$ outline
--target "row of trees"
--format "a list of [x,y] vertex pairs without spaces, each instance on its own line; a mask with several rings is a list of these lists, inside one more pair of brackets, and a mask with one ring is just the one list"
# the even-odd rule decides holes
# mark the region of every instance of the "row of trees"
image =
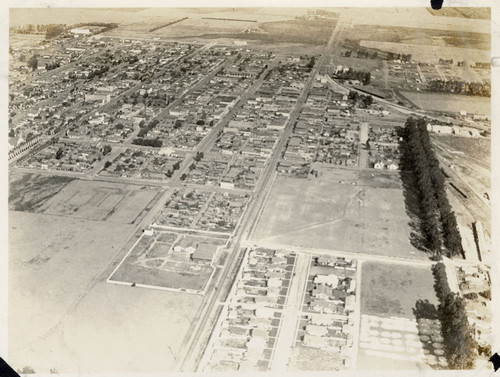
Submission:
[[452,292],[449,287],[444,263],[438,263],[431,268],[435,279],[434,287],[440,303],[438,309],[438,313],[442,328],[442,334],[444,339],[445,355],[448,361],[449,367],[453,369],[473,369],[476,356],[476,349],[477,345],[473,336],[473,332],[468,322],[466,310],[463,300],[459,295]]
[[148,146],[155,147],[159,148],[163,146],[163,142],[161,140],[157,139],[137,138],[135,138],[132,142],[132,144],[144,146]]
[[370,83],[371,79],[371,75],[369,71],[355,70],[351,68],[350,68],[346,71],[341,71],[336,74],[335,77],[342,80],[358,80],[364,84],[362,85],[367,85]]
[[428,90],[435,92],[440,92],[467,95],[487,97],[491,97],[491,86],[489,83],[477,82],[470,82],[454,80],[444,80],[437,79],[431,80],[428,84]]
[[447,198],[445,188],[445,180],[436,157],[432,148],[426,125],[426,120],[422,118],[418,119],[410,117],[407,121],[402,134],[402,164],[404,170],[412,171],[414,180],[412,187],[415,192],[414,200],[418,200],[413,207],[419,207],[418,216],[420,220],[421,233],[424,239],[424,246],[438,255],[442,254],[444,245],[447,257],[462,254],[461,237],[457,225],[456,219]]

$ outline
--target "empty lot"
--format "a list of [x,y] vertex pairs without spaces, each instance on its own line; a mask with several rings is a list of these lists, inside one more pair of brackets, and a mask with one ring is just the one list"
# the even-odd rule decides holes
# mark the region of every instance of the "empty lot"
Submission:
[[46,176],[38,174],[29,174],[14,172],[9,173],[9,210],[20,211],[26,211],[37,212],[39,207],[46,201],[55,195],[69,183],[74,179],[74,178],[53,176]]
[[417,259],[427,259],[426,255],[413,247],[410,242],[411,230],[406,212],[402,190],[389,183],[398,178],[397,173],[389,181],[385,175],[380,179],[362,174],[360,178],[357,172],[344,171],[341,180],[326,174],[324,179],[301,179],[278,177],[274,184],[252,239],[259,241],[324,249],[338,250]]
[[158,189],[149,187],[102,182],[75,180],[63,188],[60,192],[49,199],[39,208],[39,212],[53,215],[66,216],[91,220],[105,220],[110,222],[123,223],[134,223],[143,210],[154,198],[158,193]]
[[491,118],[491,99],[488,97],[477,97],[461,95],[457,95],[433,93],[405,92],[402,92],[403,95],[421,109],[426,110],[449,112],[458,113],[462,110],[466,110],[470,114],[474,114],[485,115]]
[[172,370],[181,344],[201,301],[198,296],[170,292],[141,289],[109,284],[105,281],[113,266],[109,262],[120,258],[116,251],[132,230],[133,225],[84,220],[66,217],[20,212],[9,212],[9,307],[8,340],[9,364],[16,369],[29,365],[37,372],[49,374],[49,368],[55,368],[61,373],[123,373],[127,372],[144,373],[164,373]]
[[441,369],[447,366],[443,353],[443,340],[440,333],[440,323],[435,317],[438,301],[433,288],[434,281],[430,266],[426,267],[407,266],[365,261],[362,265],[361,276],[361,326],[358,361],[357,365],[358,369],[428,369],[432,368]]

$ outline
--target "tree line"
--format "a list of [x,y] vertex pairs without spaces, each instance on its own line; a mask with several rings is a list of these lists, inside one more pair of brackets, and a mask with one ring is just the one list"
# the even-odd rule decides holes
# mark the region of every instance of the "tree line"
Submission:
[[[444,252],[448,257],[463,253],[460,233],[457,226],[456,218],[447,198],[445,188],[445,179],[440,168],[439,163],[433,151],[425,119],[421,118],[417,119],[409,117],[401,133],[402,139],[401,145],[402,159],[402,168],[407,171],[413,172],[412,176],[413,182],[406,186],[414,190],[414,197],[407,195],[407,200],[416,200],[411,206],[418,208],[417,215],[420,221],[420,228],[424,241],[424,246],[439,256]],[[408,180],[408,175],[401,175]]]
[[335,74],[335,78],[337,78],[343,80],[358,80],[364,84],[362,85],[367,85],[369,84],[371,79],[371,75],[369,71],[355,70],[351,68],[350,68],[346,71],[341,71]]
[[428,90],[432,92],[440,92],[458,94],[475,96],[490,97],[491,95],[491,86],[489,83],[477,82],[470,82],[454,80],[446,80],[437,79],[431,80],[428,84]]
[[155,147],[159,148],[163,146],[163,142],[161,140],[157,139],[137,138],[135,138],[132,142],[132,144],[144,146],[148,146]]
[[438,313],[442,328],[442,335],[444,339],[444,349],[448,364],[451,369],[473,369],[476,356],[476,349],[477,345],[473,335],[473,331],[469,325],[463,299],[457,294],[451,292],[448,283],[445,265],[440,262],[432,267],[432,271],[435,281],[434,287],[440,303],[438,309]]

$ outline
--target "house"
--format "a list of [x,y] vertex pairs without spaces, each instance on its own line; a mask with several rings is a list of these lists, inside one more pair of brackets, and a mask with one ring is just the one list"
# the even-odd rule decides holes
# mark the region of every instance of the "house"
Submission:
[[334,274],[331,274],[327,275],[316,275],[314,278],[313,282],[317,285],[324,284],[331,287],[335,287],[337,286],[339,282],[339,278]]
[[354,310],[355,306],[356,299],[354,295],[350,295],[345,298],[345,309],[348,310]]
[[281,279],[277,277],[272,277],[267,280],[267,286],[270,287],[281,287],[282,283]]
[[262,351],[265,347],[266,345],[266,341],[264,338],[260,337],[252,337],[246,344],[248,350],[254,348],[254,349],[258,349]]
[[327,255],[323,255],[319,257],[318,257],[317,261],[319,265],[334,266],[335,264],[335,258],[333,258]]
[[309,323],[313,324],[314,325],[327,326],[331,325],[334,321],[333,317],[330,316],[326,314],[313,314],[308,317],[309,319]]
[[255,312],[256,317],[259,318],[273,318],[274,316],[274,309],[263,307],[258,307]]
[[381,170],[384,169],[385,166],[384,165],[381,161],[378,161],[378,162],[374,164],[374,168],[377,169]]
[[319,284],[313,288],[312,293],[312,297],[325,300],[329,300],[332,296],[332,288],[324,284]]
[[318,325],[314,325],[310,324],[311,325],[306,325],[306,326],[305,330],[307,334],[309,334],[317,336],[326,336],[328,333],[328,328],[323,326]]
[[320,299],[315,299],[310,303],[309,307],[314,311],[322,313],[337,313],[339,310],[339,304],[336,302]]
[[252,329],[252,337],[256,337],[265,339],[266,340],[267,340],[269,335],[269,331],[265,329],[254,328],[256,329]]

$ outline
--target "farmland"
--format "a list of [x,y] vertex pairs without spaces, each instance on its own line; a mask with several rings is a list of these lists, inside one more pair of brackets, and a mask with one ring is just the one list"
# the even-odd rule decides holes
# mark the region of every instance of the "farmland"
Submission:
[[63,216],[67,216],[91,220],[103,220],[120,223],[134,223],[143,210],[153,199],[158,193],[158,189],[148,188],[142,188],[138,186],[96,182],[79,180],[75,180],[54,196],[40,207],[39,211],[47,214]]
[[[349,182],[341,178],[335,181],[331,177],[326,181],[321,177],[316,180],[306,180],[278,177],[275,182],[252,239],[259,241],[325,249],[359,252],[380,255],[413,258],[427,258],[424,254],[415,249],[409,241],[411,231],[406,213],[402,190],[398,188],[380,188],[373,184],[377,180],[373,177],[364,175],[363,181],[368,181],[371,186],[353,181]],[[343,176],[350,175],[355,178],[358,173],[339,169]],[[382,186],[387,186],[387,182],[382,181]],[[397,175],[393,175],[392,179],[399,179]]]
[[[393,43],[420,46],[428,46],[451,47],[469,48],[481,50],[489,50],[490,46],[490,38],[488,34],[453,31],[449,31],[426,29],[407,27],[391,27],[364,25],[358,25],[346,34],[346,39],[350,39],[360,41],[369,41],[386,43]],[[385,50],[382,46],[377,48]]]

